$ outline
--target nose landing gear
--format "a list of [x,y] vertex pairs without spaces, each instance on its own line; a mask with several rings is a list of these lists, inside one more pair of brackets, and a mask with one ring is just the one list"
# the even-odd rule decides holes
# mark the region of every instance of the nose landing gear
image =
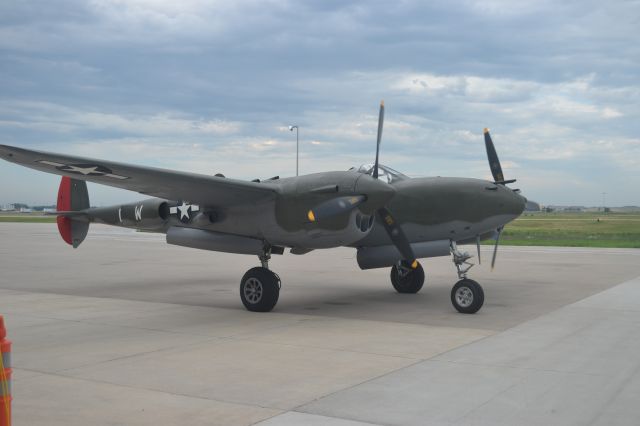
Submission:
[[459,281],[453,287],[451,291],[451,301],[455,309],[461,313],[473,314],[480,310],[484,302],[484,292],[480,284],[473,280],[467,278],[467,273],[474,265],[468,261],[472,257],[469,253],[459,251],[456,243],[452,241],[451,246],[452,259],[457,270]]

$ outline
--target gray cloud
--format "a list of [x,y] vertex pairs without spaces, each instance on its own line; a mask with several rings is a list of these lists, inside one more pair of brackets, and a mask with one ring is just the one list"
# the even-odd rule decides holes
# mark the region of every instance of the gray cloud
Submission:
[[[304,171],[339,169],[371,161],[376,127],[377,103],[384,97],[387,106],[383,161],[414,175],[457,175],[483,177],[488,175],[481,133],[484,126],[491,127],[503,162],[525,192],[542,202],[596,204],[603,190],[617,204],[640,204],[640,85],[639,4],[633,1],[518,2],[502,0],[417,2],[259,1],[96,1],[0,3],[0,142],[205,172],[232,170],[236,176],[247,178],[292,174],[293,137],[285,125],[295,122],[301,129]],[[52,178],[0,165],[0,179],[25,182],[0,187],[0,201],[9,202],[30,193],[39,203],[54,199]],[[121,194],[97,189],[95,202],[112,202]]]

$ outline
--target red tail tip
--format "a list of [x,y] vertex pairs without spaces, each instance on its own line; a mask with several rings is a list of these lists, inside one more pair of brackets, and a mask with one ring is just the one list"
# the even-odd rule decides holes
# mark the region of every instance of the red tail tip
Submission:
[[[59,188],[57,202],[57,211],[71,211],[71,193],[72,191],[71,178],[67,176],[63,176]],[[72,223],[70,218],[58,216],[57,219],[57,223],[60,234],[64,241],[71,245],[73,244],[72,237]]]

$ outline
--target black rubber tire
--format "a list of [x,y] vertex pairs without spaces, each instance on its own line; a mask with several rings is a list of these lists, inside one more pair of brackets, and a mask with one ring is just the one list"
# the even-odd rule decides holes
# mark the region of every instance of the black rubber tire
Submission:
[[423,286],[425,279],[425,275],[422,266],[418,262],[418,267],[407,275],[403,277],[400,275],[398,266],[394,265],[391,269],[390,276],[392,285],[398,293],[409,294],[414,294],[420,291]]
[[[480,284],[473,280],[465,278],[457,282],[451,290],[451,301],[456,310],[461,313],[469,314],[473,314],[479,311],[483,305],[484,301],[484,292]],[[462,297],[465,295],[466,292],[467,299],[466,303],[459,300],[459,296]]]
[[268,312],[272,310],[277,303],[279,297],[280,283],[280,279],[274,272],[262,267],[255,267],[246,272],[242,278],[240,285],[240,295],[242,302],[247,310],[254,312]]

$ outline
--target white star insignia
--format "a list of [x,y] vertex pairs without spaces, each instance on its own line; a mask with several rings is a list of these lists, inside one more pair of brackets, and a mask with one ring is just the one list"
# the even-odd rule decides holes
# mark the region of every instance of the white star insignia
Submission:
[[[73,165],[68,165],[52,161],[44,160],[38,160],[39,163],[56,167],[59,171],[66,172],[81,174],[85,176],[103,176],[111,178],[123,180],[130,177],[114,174],[108,169],[97,165],[95,166],[81,167]],[[104,170],[97,170],[101,168]]]
[[185,216],[188,220],[189,216],[189,208],[190,206],[185,203],[187,202],[183,202],[182,205],[178,206],[177,207],[177,208],[180,212],[180,217],[181,221]]
[[72,172],[76,172],[80,173],[84,175],[88,175],[94,173],[98,173],[104,175],[105,173],[97,170],[97,166],[88,167],[84,168],[71,165],[66,165],[68,166],[64,167],[64,171]]

